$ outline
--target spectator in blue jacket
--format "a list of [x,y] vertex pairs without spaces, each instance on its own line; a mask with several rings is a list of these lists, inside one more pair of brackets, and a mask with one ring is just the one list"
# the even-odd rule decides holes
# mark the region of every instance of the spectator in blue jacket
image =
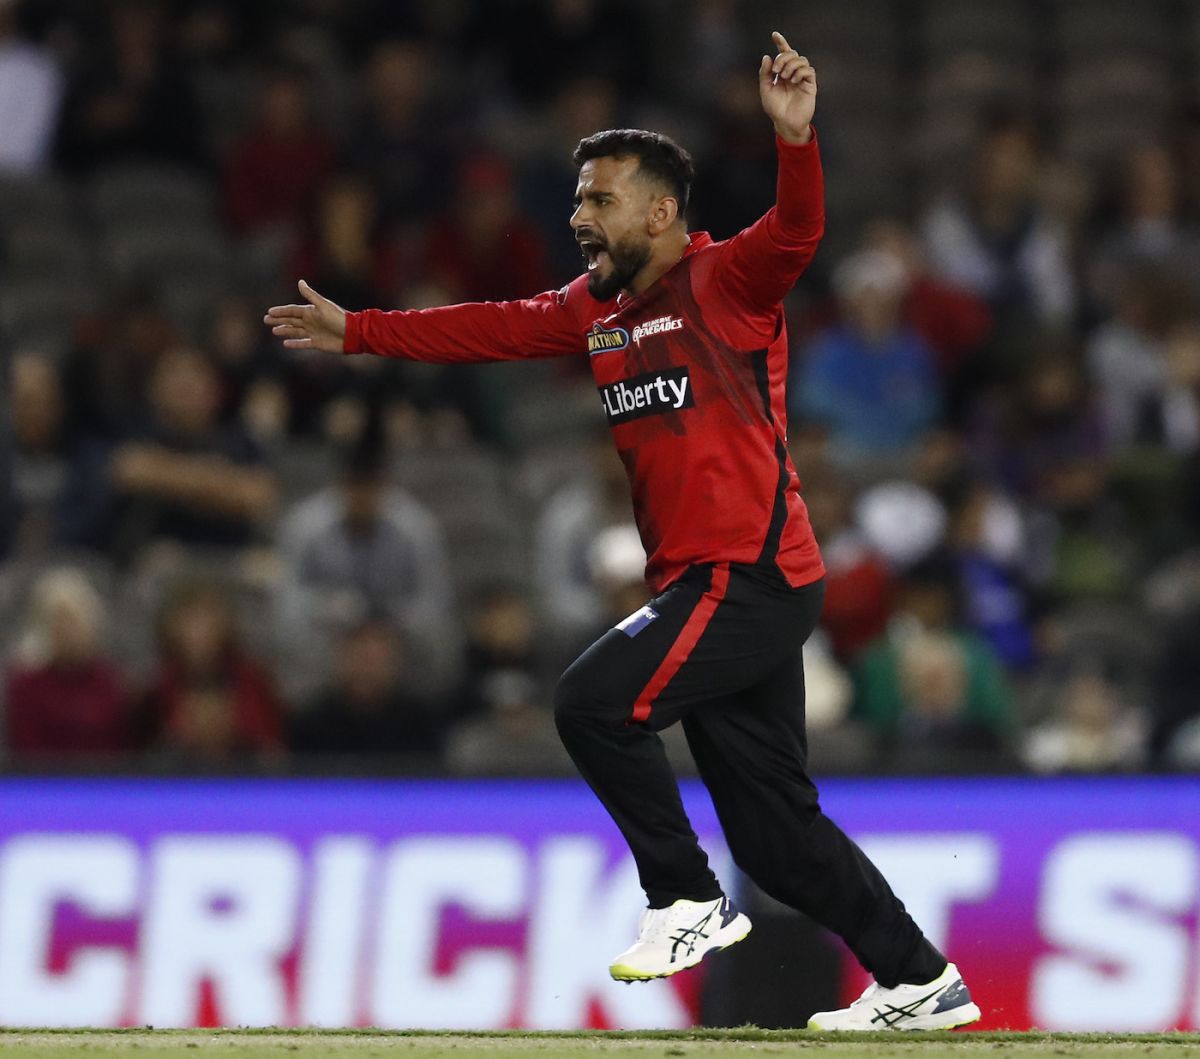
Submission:
[[833,454],[840,461],[902,457],[938,420],[941,404],[933,354],[924,340],[904,322],[902,306],[906,284],[904,267],[891,253],[867,250],[847,258],[833,274],[841,322],[819,333],[794,366],[790,397],[792,417],[818,421],[828,426]]

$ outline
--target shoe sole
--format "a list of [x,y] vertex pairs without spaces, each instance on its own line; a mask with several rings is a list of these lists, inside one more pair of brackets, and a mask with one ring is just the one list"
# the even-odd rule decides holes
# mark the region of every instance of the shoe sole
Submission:
[[660,972],[647,972],[622,964],[612,964],[609,969],[611,978],[616,981],[629,983],[650,981],[669,977],[698,965],[709,955],[722,951],[745,939],[752,930],[751,920],[739,913],[739,918],[745,920],[744,930],[734,921],[730,928],[741,929],[740,933],[712,946],[690,961]]
[[981,1017],[981,1011],[974,1002],[939,1013],[917,1017],[899,1026],[879,1027],[847,1027],[822,1025],[810,1018],[806,1029],[824,1032],[902,1032],[930,1030],[946,1030],[958,1028],[978,1021]]

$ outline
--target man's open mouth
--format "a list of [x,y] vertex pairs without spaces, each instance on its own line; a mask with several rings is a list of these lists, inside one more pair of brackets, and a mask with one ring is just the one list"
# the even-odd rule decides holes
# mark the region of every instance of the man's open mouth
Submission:
[[579,246],[584,257],[589,271],[596,269],[600,264],[602,258],[608,257],[607,251],[602,243],[592,240],[579,240]]

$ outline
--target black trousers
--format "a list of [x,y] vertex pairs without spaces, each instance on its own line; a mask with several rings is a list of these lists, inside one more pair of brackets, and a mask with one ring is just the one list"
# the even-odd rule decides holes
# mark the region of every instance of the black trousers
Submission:
[[647,606],[593,643],[564,673],[555,695],[556,722],[565,747],[630,844],[651,907],[664,907],[679,899],[712,900],[722,892],[687,818],[674,776],[657,731],[681,721],[700,775],[710,793],[734,861],[765,893],[805,914],[843,938],[866,969],[884,986],[931,981],[943,971],[946,960],[925,938],[874,864],[819,808],[817,790],[807,774],[801,646],[815,627],[824,594],[823,581],[793,590],[773,568],[720,564],[693,567]]

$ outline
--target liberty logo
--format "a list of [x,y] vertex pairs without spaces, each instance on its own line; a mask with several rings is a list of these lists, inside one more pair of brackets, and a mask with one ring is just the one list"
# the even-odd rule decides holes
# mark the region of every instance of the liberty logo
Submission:
[[600,387],[602,406],[612,426],[647,416],[694,407],[695,403],[690,384],[690,375],[686,366],[679,366],[658,372],[643,374]]
[[587,337],[587,347],[590,356],[598,353],[626,348],[630,341],[629,333],[623,328],[604,329],[597,322]]

